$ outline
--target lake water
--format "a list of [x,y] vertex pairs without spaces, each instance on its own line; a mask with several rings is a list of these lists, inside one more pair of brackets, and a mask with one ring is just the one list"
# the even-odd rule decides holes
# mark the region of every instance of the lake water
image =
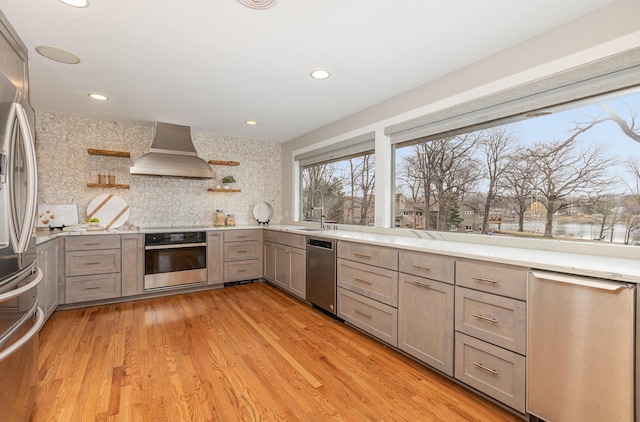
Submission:
[[[561,236],[569,238],[584,239],[586,240],[593,239],[598,236],[600,227],[598,224],[582,223],[576,223],[554,222],[553,229],[553,236]],[[524,232],[540,233],[544,233],[545,223],[542,221],[524,221]],[[623,223],[614,225],[613,238],[613,243],[623,243],[626,227]],[[500,230],[511,231],[517,231],[518,227],[517,223],[503,223]],[[640,241],[640,233],[636,232],[631,234],[629,242]],[[604,230],[604,240],[609,241],[611,237],[611,230]]]

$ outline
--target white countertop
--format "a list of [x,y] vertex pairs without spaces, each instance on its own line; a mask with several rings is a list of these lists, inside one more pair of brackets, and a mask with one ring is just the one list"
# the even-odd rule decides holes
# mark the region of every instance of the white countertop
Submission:
[[640,259],[632,259],[544,250],[499,246],[453,241],[438,240],[381,234],[330,229],[307,231],[298,226],[272,226],[266,228],[292,232],[309,236],[325,237],[377,245],[480,260],[522,266],[533,269],[545,270],[625,282],[640,283]]
[[58,230],[52,233],[38,233],[37,244],[62,236],[113,234],[148,233],[179,231],[205,231],[264,228],[306,235],[358,242],[381,246],[412,250],[452,256],[521,266],[533,269],[552,271],[577,275],[594,277],[623,282],[640,283],[640,248],[638,248],[639,255],[638,259],[546,250],[499,246],[457,241],[440,240],[387,234],[380,234],[357,231],[325,229],[306,229],[302,226],[286,225],[262,226],[248,226],[200,227],[182,227],[112,230],[108,231],[64,232]]

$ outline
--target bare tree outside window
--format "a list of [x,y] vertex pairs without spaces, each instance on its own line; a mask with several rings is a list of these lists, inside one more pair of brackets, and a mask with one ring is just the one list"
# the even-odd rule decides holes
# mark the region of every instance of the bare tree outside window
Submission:
[[364,225],[373,225],[374,217],[375,160],[374,154],[369,153],[328,163],[322,163],[303,167],[301,173],[302,200],[301,207],[302,211],[301,215],[304,221],[320,221],[320,210],[313,210],[313,207],[319,208],[322,200],[324,209],[324,222],[329,223]]
[[417,213],[421,206],[425,211],[425,230],[454,231],[500,235],[571,239],[640,245],[640,93],[631,91],[573,107],[565,104],[554,112],[515,121],[510,117],[509,122],[450,136],[422,141],[418,139],[396,146],[396,193],[406,200],[396,202],[396,207],[404,205],[404,209],[396,209],[396,227],[419,228],[415,222],[400,220]]

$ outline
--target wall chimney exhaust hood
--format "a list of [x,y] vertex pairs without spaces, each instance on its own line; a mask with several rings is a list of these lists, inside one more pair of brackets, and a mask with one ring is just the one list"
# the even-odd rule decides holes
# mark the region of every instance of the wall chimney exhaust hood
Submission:
[[190,127],[158,122],[154,122],[154,127],[152,144],[149,153],[144,154],[138,158],[130,169],[131,175],[142,176],[167,177],[202,179],[213,178],[214,174],[209,164],[198,156],[192,141]]

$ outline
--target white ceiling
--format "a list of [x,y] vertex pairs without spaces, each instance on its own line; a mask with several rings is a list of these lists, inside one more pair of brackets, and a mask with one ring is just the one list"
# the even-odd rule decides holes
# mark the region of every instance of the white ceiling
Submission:
[[[0,7],[29,49],[32,105],[39,111],[147,124],[158,121],[192,126],[194,131],[283,143],[504,49],[607,4],[613,0],[484,0],[421,1],[417,0],[279,0],[271,10],[251,10],[235,0],[90,0],[89,8],[74,8],[55,0],[2,1]],[[35,46],[49,45],[72,52],[83,60],[78,65],[60,64],[36,54]],[[311,80],[309,73],[316,68],[328,69],[333,75],[325,81]],[[109,102],[97,102],[86,95],[96,91],[111,97]],[[260,124],[252,128],[244,124],[244,120],[257,120]]]

